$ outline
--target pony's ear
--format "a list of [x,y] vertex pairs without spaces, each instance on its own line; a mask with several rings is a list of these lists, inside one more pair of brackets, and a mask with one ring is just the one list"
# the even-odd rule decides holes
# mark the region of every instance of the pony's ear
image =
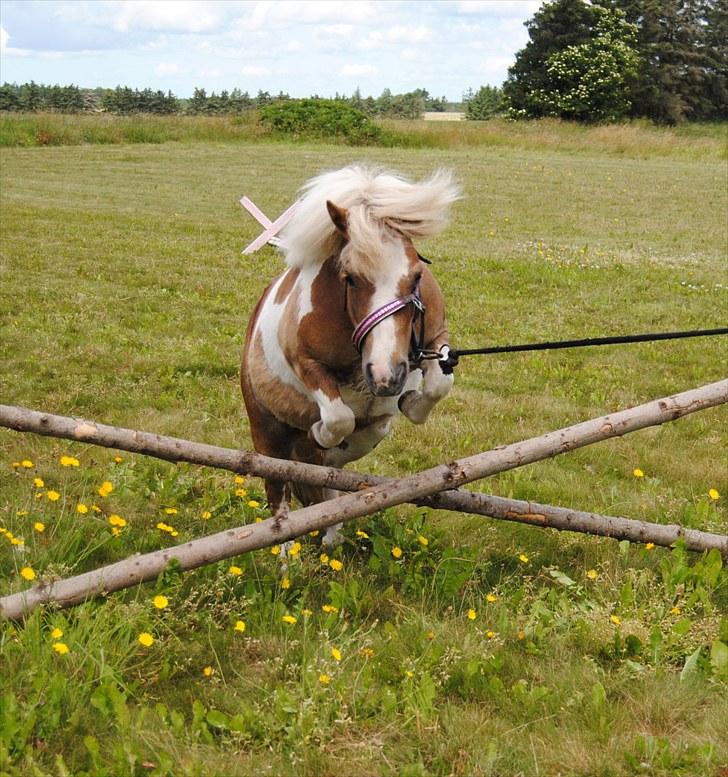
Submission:
[[332,201],[327,200],[326,204],[328,212],[332,221],[336,228],[342,235],[348,239],[348,214],[347,210],[336,205]]

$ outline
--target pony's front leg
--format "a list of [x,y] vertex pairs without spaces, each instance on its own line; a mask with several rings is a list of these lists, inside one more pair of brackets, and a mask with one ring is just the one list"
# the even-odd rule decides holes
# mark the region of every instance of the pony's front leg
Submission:
[[322,448],[333,448],[354,432],[356,424],[354,413],[342,400],[336,380],[323,365],[313,362],[309,362],[302,371],[302,378],[319,408],[320,419],[311,426],[309,436]]
[[429,360],[424,362],[422,369],[423,375],[423,381],[420,390],[411,390],[404,393],[399,401],[399,407],[402,413],[412,422],[419,425],[426,421],[435,405],[447,395],[453,386],[454,378],[452,373],[447,375],[443,373],[438,360]]

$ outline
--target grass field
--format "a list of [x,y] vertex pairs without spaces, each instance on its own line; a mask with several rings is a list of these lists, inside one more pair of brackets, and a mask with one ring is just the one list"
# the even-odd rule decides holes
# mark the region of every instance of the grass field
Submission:
[[[404,506],[347,527],[347,542],[324,563],[314,540],[307,540],[285,573],[268,549],[183,575],[171,568],[154,583],[65,611],[36,611],[22,624],[2,624],[3,685],[0,709],[0,771],[13,775],[525,775],[674,775],[715,777],[728,769],[728,577],[718,555],[652,548]],[[417,247],[432,263],[445,294],[456,347],[725,325],[728,303],[725,158],[716,129],[701,133],[593,128],[591,137],[566,125],[526,125],[500,142],[451,142],[444,126],[437,148],[363,149],[218,138],[134,145],[123,143],[0,148],[0,401],[233,447],[251,447],[236,376],[246,320],[261,291],[283,265],[271,247],[245,258],[239,252],[259,231],[237,202],[246,193],[271,217],[285,209],[308,176],[356,160],[380,164],[420,177],[441,166],[453,168],[466,193],[446,234]],[[49,580],[267,516],[260,482],[72,443],[0,431],[0,594],[17,591],[39,580]],[[726,377],[728,346],[726,338],[462,360],[453,392],[423,428],[400,422],[392,436],[358,465],[361,470],[396,476]],[[728,413],[724,407],[488,479],[475,488],[514,497],[726,533]],[[409,133],[438,133],[438,127],[416,125]]]

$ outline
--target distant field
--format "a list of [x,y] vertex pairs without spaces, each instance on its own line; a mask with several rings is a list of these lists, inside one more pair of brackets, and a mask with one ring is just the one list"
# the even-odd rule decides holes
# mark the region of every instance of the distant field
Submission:
[[[718,555],[702,556],[405,507],[350,525],[334,571],[309,540],[285,573],[268,550],[182,575],[172,569],[156,583],[62,612],[36,612],[24,625],[2,626],[4,693],[0,713],[0,771],[21,775],[453,775],[717,775],[728,766],[728,577]],[[133,119],[105,127],[119,141],[78,145],[80,120],[68,120],[69,145],[24,146],[6,138],[36,137],[28,118],[2,117],[0,160],[0,401],[233,447],[251,446],[236,379],[247,317],[264,287],[283,265],[271,247],[247,258],[239,252],[259,231],[237,202],[246,193],[271,217],[284,210],[308,176],[357,160],[379,164],[419,177],[443,166],[454,169],[465,193],[448,232],[417,247],[429,259],[447,300],[453,343],[459,347],[725,325],[728,311],[725,128],[574,127],[556,124],[397,124],[420,148],[365,149],[254,139],[226,121],[147,123],[153,144],[121,142]],[[0,536],[0,594],[27,588],[19,570],[31,566],[40,580],[80,572],[126,556],[191,539],[267,515],[259,480],[235,483],[229,474],[168,464],[66,442],[0,431],[0,525],[23,545]],[[725,377],[728,338],[462,360],[453,392],[423,428],[404,423],[357,468],[389,476],[409,472]],[[728,533],[728,411],[725,407],[488,479],[476,488],[501,495]],[[60,455],[76,456],[80,466],[61,466]],[[107,479],[115,489],[104,498],[97,489]],[[151,648],[137,642],[141,632],[153,635]],[[165,595],[168,605],[157,610],[153,596]]]

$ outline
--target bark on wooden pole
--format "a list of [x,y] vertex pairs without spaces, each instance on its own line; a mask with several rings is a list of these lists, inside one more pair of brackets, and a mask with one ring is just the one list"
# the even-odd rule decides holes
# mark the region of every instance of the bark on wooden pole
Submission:
[[39,584],[28,590],[0,599],[0,614],[16,619],[40,604],[51,601],[62,607],[72,606],[90,597],[114,591],[154,579],[173,558],[184,569],[190,569],[298,537],[306,533],[405,502],[429,496],[493,474],[557,455],[589,444],[682,417],[690,413],[728,401],[728,379],[536,437],[432,468],[420,473],[369,487],[364,490],[290,513],[285,520],[270,518],[260,523],[231,529],[174,547],[138,556],[68,579]]
[[[100,446],[123,450],[175,462],[184,462],[224,469],[240,474],[293,480],[308,484],[346,491],[359,491],[366,487],[389,482],[387,478],[335,468],[272,458],[260,454],[198,443],[192,441],[31,410],[23,407],[0,405],[0,425],[18,431],[83,441]],[[716,548],[728,557],[728,536],[682,528],[675,524],[665,525],[488,495],[461,489],[452,489],[412,501],[419,506],[468,513],[548,528],[578,532],[669,547],[678,539],[683,538],[689,550],[700,551]]]

